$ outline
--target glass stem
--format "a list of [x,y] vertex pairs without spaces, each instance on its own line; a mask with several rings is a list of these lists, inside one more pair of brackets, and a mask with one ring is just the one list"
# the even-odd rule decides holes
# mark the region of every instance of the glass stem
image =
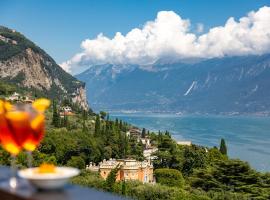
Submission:
[[10,156],[12,157],[11,164],[11,177],[9,183],[9,184],[11,188],[11,189],[15,189],[17,186],[17,179],[16,177],[17,173],[16,160],[16,156],[14,155]]
[[27,151],[27,156],[28,164],[28,168],[32,168],[32,152],[31,151]]

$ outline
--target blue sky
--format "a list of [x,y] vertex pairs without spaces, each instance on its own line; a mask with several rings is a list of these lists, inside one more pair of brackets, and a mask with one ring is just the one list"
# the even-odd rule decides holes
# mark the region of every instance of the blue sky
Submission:
[[80,45],[82,41],[88,38],[95,38],[100,32],[109,37],[113,37],[116,31],[125,34],[135,27],[142,27],[145,22],[156,18],[157,12],[165,10],[171,10],[185,19],[190,19],[193,25],[199,23],[203,23],[205,31],[214,26],[224,25],[227,19],[233,15],[236,19],[246,15],[249,11],[258,9],[263,6],[270,5],[270,0],[110,0],[69,1],[37,0],[0,0],[0,24],[20,31],[46,51],[59,63],[68,60],[75,54],[80,51]]

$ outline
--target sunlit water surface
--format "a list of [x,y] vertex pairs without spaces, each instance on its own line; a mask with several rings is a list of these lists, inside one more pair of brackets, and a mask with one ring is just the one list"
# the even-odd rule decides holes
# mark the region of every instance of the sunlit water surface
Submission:
[[223,138],[226,140],[228,149],[229,156],[233,158],[239,158],[242,160],[248,161],[251,165],[253,167],[260,171],[270,171],[270,117],[262,117],[222,116],[185,116],[161,114],[134,114],[112,113],[111,117],[121,119],[129,123],[155,131],[162,130],[168,130],[176,140],[190,140],[195,144],[205,145],[210,147],[215,146],[219,146],[220,139]]

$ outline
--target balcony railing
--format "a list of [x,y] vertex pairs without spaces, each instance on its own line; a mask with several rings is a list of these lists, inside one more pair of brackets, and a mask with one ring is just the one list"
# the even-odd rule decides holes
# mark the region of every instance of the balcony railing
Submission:
[[48,191],[37,190],[26,181],[19,178],[19,187],[12,191],[7,184],[3,184],[9,180],[10,176],[10,172],[9,168],[0,166],[0,200],[89,200],[93,199],[104,200],[122,200],[127,198],[119,196],[106,192],[101,191],[91,188],[87,188],[75,185],[68,184],[62,190]]

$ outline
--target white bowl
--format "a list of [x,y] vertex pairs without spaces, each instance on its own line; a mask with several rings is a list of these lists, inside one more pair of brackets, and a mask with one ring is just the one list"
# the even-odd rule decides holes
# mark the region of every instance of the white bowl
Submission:
[[21,170],[17,173],[22,178],[26,179],[37,188],[49,190],[47,189],[58,189],[62,187],[67,183],[68,179],[72,177],[77,176],[80,172],[79,170],[75,168],[65,167],[56,167],[55,173],[38,173],[38,168],[30,168]]

